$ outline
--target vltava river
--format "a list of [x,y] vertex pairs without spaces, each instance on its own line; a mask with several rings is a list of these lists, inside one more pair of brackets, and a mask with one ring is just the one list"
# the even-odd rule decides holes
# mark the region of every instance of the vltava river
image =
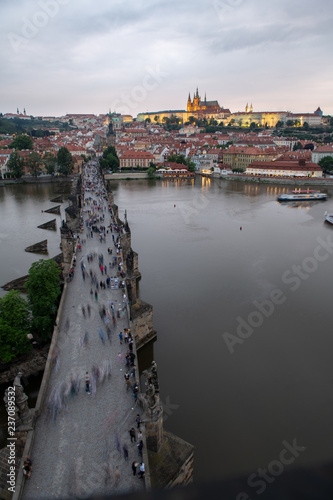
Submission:
[[[195,480],[206,480],[253,473],[278,459],[286,441],[305,448],[290,467],[316,463],[332,459],[331,430],[333,418],[332,315],[333,229],[324,223],[324,210],[333,211],[333,199],[310,205],[295,206],[276,203],[276,195],[290,188],[255,185],[197,178],[195,182],[157,181],[119,181],[112,184],[121,219],[126,208],[132,235],[132,248],[139,253],[139,268],[142,274],[140,297],[154,306],[154,324],[159,336],[154,348],[160,378],[161,396],[166,416],[165,427],[195,445]],[[26,273],[37,256],[23,252],[26,246],[45,238],[49,239],[50,257],[59,253],[59,234],[37,229],[37,225],[56,217],[60,225],[61,217],[40,212],[53,205],[48,200],[57,194],[59,184],[49,186],[13,186],[0,189],[1,227],[1,284]]]
[[333,249],[333,228],[324,223],[324,210],[333,211],[333,197],[325,202],[297,205],[280,204],[276,200],[277,194],[291,189],[273,185],[265,186],[200,178],[192,182],[159,181],[122,181],[112,183],[121,218],[126,208],[132,235],[132,246],[139,254],[139,268],[142,274],[140,297],[154,306],[154,325],[159,335],[154,350],[160,376],[161,396],[167,418],[164,427],[195,445],[195,479],[199,480],[226,477],[241,473],[250,474],[278,459],[286,441],[305,448],[294,461],[296,467],[333,459],[333,450],[330,439],[333,418],[332,317]]
[[[31,264],[41,258],[51,258],[61,253],[60,246],[60,230],[61,222],[65,217],[65,209],[68,205],[68,196],[70,192],[70,182],[63,183],[55,182],[53,183],[19,184],[0,187],[0,211],[1,215],[0,228],[1,261],[0,280],[0,286],[12,280],[28,274]],[[38,254],[25,252],[25,248],[44,239],[48,239],[48,254]],[[58,227],[56,231],[40,229],[36,227],[55,218]],[[43,211],[61,204],[61,215],[47,213]],[[64,193],[64,203],[52,203],[50,200]],[[0,296],[4,295],[4,291],[0,289]]]

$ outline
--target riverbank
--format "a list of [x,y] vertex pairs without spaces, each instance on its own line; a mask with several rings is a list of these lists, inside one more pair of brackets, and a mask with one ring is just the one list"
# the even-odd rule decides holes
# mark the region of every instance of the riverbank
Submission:
[[11,185],[24,184],[33,184],[50,183],[54,183],[73,182],[74,179],[77,178],[77,175],[72,175],[68,176],[44,176],[40,177],[24,176],[19,179],[0,179],[0,187],[3,187]]
[[[199,177],[205,177],[229,181],[244,182],[262,184],[277,184],[297,186],[333,186],[333,179],[327,178],[286,178],[264,177],[257,177],[245,175],[232,174],[228,175],[211,174],[202,174],[195,171],[195,175]],[[105,180],[134,180],[149,179],[148,174],[144,172],[142,173],[128,172],[120,173],[106,174],[104,176]],[[160,175],[154,175],[154,180],[159,179],[167,179]]]
[[262,184],[277,184],[297,186],[333,186],[333,179],[327,178],[287,178],[265,177],[257,177],[245,175],[240,175],[234,174],[226,175],[212,174],[214,175],[196,174],[203,177],[207,177],[217,179],[230,181],[255,183]]
[[120,173],[106,174],[104,175],[104,179],[107,180],[119,180],[123,179],[127,180],[144,179],[148,179],[149,177],[147,173],[148,172],[118,172]]

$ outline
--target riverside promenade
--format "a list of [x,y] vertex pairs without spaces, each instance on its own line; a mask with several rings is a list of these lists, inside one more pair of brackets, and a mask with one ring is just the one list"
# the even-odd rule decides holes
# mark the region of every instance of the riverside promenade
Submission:
[[[98,284],[109,276],[116,277],[119,262],[112,268],[113,257],[118,255],[112,237],[116,240],[119,232],[106,232],[106,237],[100,237],[99,232],[90,232],[86,226],[86,219],[104,217],[104,221],[97,221],[95,225],[108,227],[112,220],[103,186],[94,167],[87,167],[83,177],[83,186],[86,186],[83,213],[83,231],[80,236],[82,246],[77,255],[74,277],[69,283],[62,316],[51,376],[43,410],[37,421],[31,457],[32,461],[32,477],[25,482],[22,498],[28,500],[80,497],[85,498],[94,494],[118,494],[144,490],[146,481],[133,474],[131,466],[133,461],[141,462],[136,442],[131,442],[129,429],[134,426],[137,440],[136,415],[140,414],[144,418],[141,410],[136,404],[132,389],[126,390],[125,373],[130,370],[125,364],[125,356],[128,351],[129,343],[120,343],[119,333],[130,326],[124,302],[124,288],[98,288],[95,298],[96,280],[90,278],[96,276]],[[89,374],[91,394],[85,391],[85,378],[87,370]],[[107,265],[107,274],[102,275],[99,264],[103,255],[103,265]],[[129,377],[133,387],[139,375]],[[84,265],[84,279],[81,269],[81,261]],[[112,248],[112,255],[108,253],[108,248]],[[103,307],[107,314],[103,317]]]

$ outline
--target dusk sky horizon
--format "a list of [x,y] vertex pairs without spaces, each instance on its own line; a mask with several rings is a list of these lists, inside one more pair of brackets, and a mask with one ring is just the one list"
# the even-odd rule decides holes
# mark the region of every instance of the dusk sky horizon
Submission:
[[0,62],[2,70],[0,74],[0,113],[14,113],[25,108],[28,115],[61,116],[67,113],[84,113],[99,114],[114,111],[135,116],[140,112],[185,109],[189,92],[192,98],[197,86],[202,99],[217,100],[221,107],[228,108],[233,112],[244,111],[246,104],[253,104],[253,111],[274,111],[313,112],[320,106],[325,115],[333,115],[333,97],[332,92],[333,70],[331,51],[333,39],[332,25],[333,3],[328,0],[273,0],[269,2],[262,0],[129,0],[125,3],[121,0],[93,2],[89,0],[2,0],[0,4],[1,47]]

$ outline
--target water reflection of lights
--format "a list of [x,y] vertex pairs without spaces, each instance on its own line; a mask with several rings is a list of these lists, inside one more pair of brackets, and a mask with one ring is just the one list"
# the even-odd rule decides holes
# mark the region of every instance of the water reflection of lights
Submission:
[[202,176],[201,179],[201,185],[202,191],[206,191],[210,188],[212,183],[211,178]]
[[165,179],[161,181],[161,186],[164,188],[176,187],[177,188],[181,187],[184,183],[188,185],[189,184],[194,185],[194,178],[171,178],[169,179]]

